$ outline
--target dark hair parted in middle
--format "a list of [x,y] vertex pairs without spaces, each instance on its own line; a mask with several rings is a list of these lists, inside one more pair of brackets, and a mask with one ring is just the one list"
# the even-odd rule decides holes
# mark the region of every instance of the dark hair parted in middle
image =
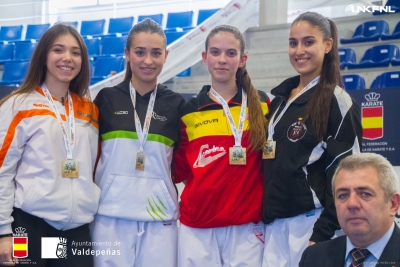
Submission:
[[[248,98],[249,127],[250,139],[250,147],[252,150],[261,149],[265,141],[267,121],[263,113],[260,102],[260,98],[258,92],[253,85],[249,76],[245,65],[239,68],[236,73],[236,78],[238,85],[242,87],[247,94]],[[206,39],[205,45],[206,53],[208,50],[209,40],[215,35],[220,32],[228,32],[233,34],[236,39],[240,41],[240,55],[243,56],[245,49],[245,42],[243,34],[235,27],[228,25],[219,25],[212,29],[208,35]]]
[[340,73],[339,57],[338,52],[338,32],[335,23],[319,14],[314,12],[305,12],[307,13],[300,14],[293,22],[291,26],[302,21],[304,21],[317,28],[323,33],[324,41],[328,40],[332,37],[333,44],[331,49],[324,57],[320,78],[316,88],[315,92],[307,104],[306,114],[304,120],[310,119],[316,136],[320,142],[327,134],[328,120],[331,107],[331,103],[335,88],[337,85],[343,88],[343,85]]
[[[128,35],[125,48],[129,51],[132,44],[132,41],[136,34],[144,32],[147,33],[155,33],[159,35],[163,38],[165,46],[166,48],[166,37],[164,31],[160,25],[156,22],[149,18],[147,18],[142,21],[134,25],[130,31]],[[124,80],[130,80],[132,77],[132,71],[130,67],[128,60],[126,63],[126,71],[125,75]]]
[[9,98],[15,95],[24,94],[28,94],[35,89],[36,86],[41,86],[46,78],[47,68],[46,64],[48,54],[53,44],[58,37],[69,34],[74,37],[79,45],[82,62],[80,71],[76,77],[72,79],[69,86],[69,90],[80,96],[83,96],[90,99],[89,83],[90,81],[90,67],[89,58],[86,46],[80,34],[74,27],[64,23],[57,23],[45,32],[39,41],[32,55],[29,68],[25,79],[19,88],[0,102],[0,105],[6,101]]

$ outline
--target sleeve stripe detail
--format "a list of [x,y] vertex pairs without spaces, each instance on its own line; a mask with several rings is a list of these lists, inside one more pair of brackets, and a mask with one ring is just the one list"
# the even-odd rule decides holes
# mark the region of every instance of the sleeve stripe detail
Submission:
[[343,155],[353,150],[353,147],[352,147],[346,151],[343,152],[335,157],[333,161],[327,166],[326,171],[337,159],[338,158]]
[[[15,116],[11,122],[8,129],[4,139],[4,141],[0,150],[0,168],[1,168],[4,162],[5,158],[14,138],[17,126],[23,119],[32,117],[37,116],[44,116],[49,115],[54,117],[55,118],[56,117],[54,113],[52,111],[48,110],[41,110],[43,109],[37,110],[38,109],[34,110],[27,110],[19,111]],[[65,116],[61,114],[62,120],[66,120]]]

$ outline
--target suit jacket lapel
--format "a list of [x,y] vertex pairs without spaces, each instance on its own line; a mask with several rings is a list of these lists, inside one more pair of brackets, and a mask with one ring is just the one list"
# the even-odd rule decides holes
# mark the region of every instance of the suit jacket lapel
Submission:
[[378,262],[380,262],[375,266],[400,266],[400,228],[395,223],[395,227],[392,235],[384,249],[380,258]]
[[345,259],[346,245],[346,236],[340,236],[335,239],[331,240],[336,242],[332,242],[332,247],[328,256],[326,259],[327,266],[330,266],[335,267],[340,266],[340,267],[344,266]]

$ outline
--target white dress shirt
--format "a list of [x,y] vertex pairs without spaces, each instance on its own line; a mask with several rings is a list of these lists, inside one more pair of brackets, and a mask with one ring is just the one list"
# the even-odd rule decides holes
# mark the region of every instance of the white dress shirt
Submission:
[[[375,267],[385,247],[393,233],[394,229],[394,222],[392,225],[386,233],[378,240],[366,248],[367,249],[371,252],[371,255],[366,258],[364,262],[364,267]],[[350,266],[353,259],[350,253],[350,252],[353,248],[357,248],[352,243],[348,237],[346,237],[347,241],[346,242],[346,253],[347,257],[345,258],[345,262],[344,266],[348,267],[349,266]]]

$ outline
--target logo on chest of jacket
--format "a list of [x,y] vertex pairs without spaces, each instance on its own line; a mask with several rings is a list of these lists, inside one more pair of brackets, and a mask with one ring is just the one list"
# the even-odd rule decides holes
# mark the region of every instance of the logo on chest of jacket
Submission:
[[195,129],[201,126],[208,124],[214,123],[218,123],[218,119],[213,119],[209,120],[206,120],[195,124],[194,127]]
[[161,116],[156,113],[153,111],[152,116],[152,117],[154,120],[163,121],[167,121],[167,118],[165,116]]
[[307,130],[307,128],[305,124],[302,122],[303,118],[299,118],[299,120],[291,125],[288,130],[287,135],[288,139],[293,142],[297,142],[299,140],[303,138]]
[[49,108],[49,106],[44,104],[38,103],[33,103],[34,108],[35,107],[44,108]]
[[128,113],[128,111],[115,111],[114,114],[117,115],[127,115]]
[[197,158],[193,165],[194,168],[204,167],[214,161],[220,158],[226,154],[226,152],[225,148],[221,146],[221,147],[213,145],[214,146],[210,149],[208,144],[207,144],[200,146],[200,150]]

